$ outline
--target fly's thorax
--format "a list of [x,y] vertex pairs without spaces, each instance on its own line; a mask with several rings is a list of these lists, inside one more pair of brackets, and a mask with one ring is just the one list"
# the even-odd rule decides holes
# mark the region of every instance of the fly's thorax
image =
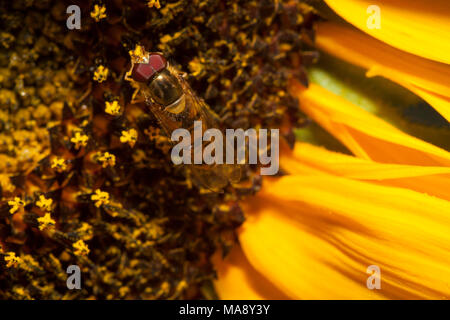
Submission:
[[184,95],[183,90],[179,82],[178,78],[174,75],[167,69],[163,69],[163,70],[157,73],[147,84],[150,94],[153,100],[160,105],[165,107],[167,112],[178,113],[183,111],[185,103],[184,102]]

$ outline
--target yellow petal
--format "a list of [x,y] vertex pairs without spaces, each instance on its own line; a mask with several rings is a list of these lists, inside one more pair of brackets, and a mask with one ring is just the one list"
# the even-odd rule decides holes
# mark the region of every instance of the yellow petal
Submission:
[[348,101],[313,83],[306,89],[297,83],[292,81],[290,88],[293,95],[297,96],[300,102],[300,108],[309,116],[343,143],[358,157],[384,163],[393,163],[429,166],[450,166],[450,153],[442,149],[404,133],[393,126]]
[[450,120],[450,65],[434,62],[400,51],[370,37],[365,35],[357,30],[334,23],[325,22],[318,24],[316,42],[318,47],[327,52],[351,63],[367,69],[367,76],[371,77],[379,75],[391,80],[403,86],[416,94],[426,101],[448,120]]
[[[302,176],[298,175],[266,180],[262,191],[243,204],[247,218],[239,233],[239,239],[243,250],[252,265],[292,298],[317,299],[363,299],[384,298],[401,299],[424,298],[450,298],[450,254],[448,250],[450,243],[450,202],[406,189],[382,186],[328,175],[314,176]],[[366,286],[368,275],[366,271],[369,265],[378,265],[381,270],[381,290],[369,290]]]
[[280,160],[281,166],[285,172],[292,174],[331,174],[353,179],[370,181],[384,185],[397,186],[429,194],[450,201],[450,167],[417,166],[396,164],[384,164],[339,153],[329,151],[324,148],[305,143],[297,142],[293,151],[283,149]]
[[427,90],[414,85],[398,83],[402,85],[423,99],[427,102],[438,112],[448,121],[450,121],[450,98],[436,93],[431,92]]
[[221,299],[226,300],[271,300],[288,299],[288,297],[251,266],[239,246],[236,244],[224,260],[218,253],[213,256],[213,262],[216,268],[218,278],[215,282],[215,289]]
[[[413,54],[444,63],[450,64],[450,24],[449,20],[450,10],[450,2],[446,0],[420,1],[390,0],[381,0],[375,2],[371,0],[326,0],[326,3],[338,14],[346,20],[361,30],[378,39],[390,45],[399,49]],[[367,13],[368,7],[375,4],[380,8],[380,29],[369,29],[367,24],[370,14]]]

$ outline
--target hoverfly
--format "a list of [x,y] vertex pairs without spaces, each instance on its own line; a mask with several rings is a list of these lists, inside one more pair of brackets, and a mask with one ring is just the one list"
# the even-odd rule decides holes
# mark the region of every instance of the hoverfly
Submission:
[[[181,73],[169,63],[162,53],[147,52],[140,47],[137,55],[132,55],[132,63],[131,68],[124,78],[137,84],[139,92],[143,94],[146,104],[158,120],[168,138],[177,127],[187,129],[193,137],[194,121],[201,121],[203,131],[212,128],[218,128],[215,114],[206,103],[195,94]],[[240,182],[242,165],[233,164],[190,164],[186,168],[191,179],[197,186],[217,192],[230,183]]]

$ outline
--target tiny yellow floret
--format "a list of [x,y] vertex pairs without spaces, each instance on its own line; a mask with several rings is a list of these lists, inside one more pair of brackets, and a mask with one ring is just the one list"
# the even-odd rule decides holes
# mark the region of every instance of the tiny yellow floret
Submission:
[[127,143],[132,147],[134,146],[136,141],[137,141],[138,134],[136,130],[134,129],[130,129],[129,131],[125,130],[121,132],[122,136],[121,134],[120,141],[123,143]]
[[162,8],[161,7],[160,2],[159,0],[149,0],[148,3],[148,7],[150,8],[154,7],[158,9]]
[[106,153],[99,153],[98,156],[98,161],[101,162],[103,168],[105,168],[109,166],[114,166],[116,162],[116,159],[115,155],[108,152],[104,152]]
[[146,54],[146,53],[143,47],[137,44],[134,50],[130,50],[129,53],[132,58],[137,58],[139,60],[143,59]]
[[109,194],[106,192],[102,191],[99,189],[98,188],[92,196],[91,195],[91,200],[95,201],[95,206],[98,207],[102,206],[102,205],[110,203],[109,202]]
[[54,169],[58,172],[62,172],[66,170],[67,169],[67,165],[64,159],[62,158],[54,158],[51,163],[51,168]]
[[12,200],[8,201],[8,205],[12,206],[11,207],[9,211],[12,214],[16,213],[19,209],[24,207],[25,203],[23,200],[18,197],[16,197]]
[[88,255],[90,251],[87,244],[82,240],[79,240],[73,244],[73,248],[75,249],[74,254],[78,256],[84,256]]
[[90,14],[93,19],[97,22],[98,22],[102,19],[106,18],[107,17],[106,12],[106,7],[104,6],[95,5],[94,8],[94,9]]
[[102,65],[100,65],[96,70],[94,73],[93,80],[97,81],[100,83],[107,80],[109,69],[105,67]]
[[6,263],[6,267],[10,268],[11,267],[15,267],[21,263],[22,261],[22,260],[19,256],[18,258],[14,252],[7,252],[5,257],[4,258],[4,259]]
[[53,201],[52,199],[46,199],[44,195],[40,195],[39,199],[36,203],[37,206],[41,209],[46,211],[50,211]]
[[51,227],[55,225],[55,220],[52,219],[50,214],[48,211],[44,216],[37,219],[39,223],[39,229],[41,230],[45,230],[43,229],[47,228]]
[[115,100],[112,103],[108,101],[105,102],[105,112],[111,115],[119,115],[120,113],[121,106],[117,103],[119,102]]
[[81,147],[85,147],[87,144],[88,139],[89,141],[89,137],[86,135],[79,132],[76,132],[74,136],[75,137],[72,137],[70,141],[75,144],[75,149],[80,149]]

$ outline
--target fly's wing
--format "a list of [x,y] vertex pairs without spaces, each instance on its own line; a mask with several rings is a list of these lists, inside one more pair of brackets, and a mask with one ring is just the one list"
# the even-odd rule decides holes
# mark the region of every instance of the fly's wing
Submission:
[[[221,189],[229,183],[238,183],[241,178],[243,168],[242,165],[232,164],[215,164],[213,165],[206,165],[207,169],[199,165],[191,165],[193,176],[198,176],[197,180],[202,180],[201,184],[206,186],[212,190],[213,184],[222,185]],[[186,99],[186,108],[192,108],[193,113],[198,114],[203,123],[206,124],[206,129],[211,128],[219,129],[217,116],[204,101],[205,100],[199,98],[193,91],[189,85],[182,77],[178,75],[179,81],[184,91],[190,99]],[[234,147],[227,141],[224,146],[228,150]]]
[[188,177],[196,186],[216,192],[220,192],[222,189],[228,185],[228,178],[222,173],[220,168],[212,168],[207,165],[194,165],[185,166],[188,173]]
[[218,117],[203,100],[197,96],[188,83],[184,78],[177,73],[177,77],[180,84],[182,88],[186,95],[186,106],[197,119],[194,120],[202,120],[205,128],[218,128]]

